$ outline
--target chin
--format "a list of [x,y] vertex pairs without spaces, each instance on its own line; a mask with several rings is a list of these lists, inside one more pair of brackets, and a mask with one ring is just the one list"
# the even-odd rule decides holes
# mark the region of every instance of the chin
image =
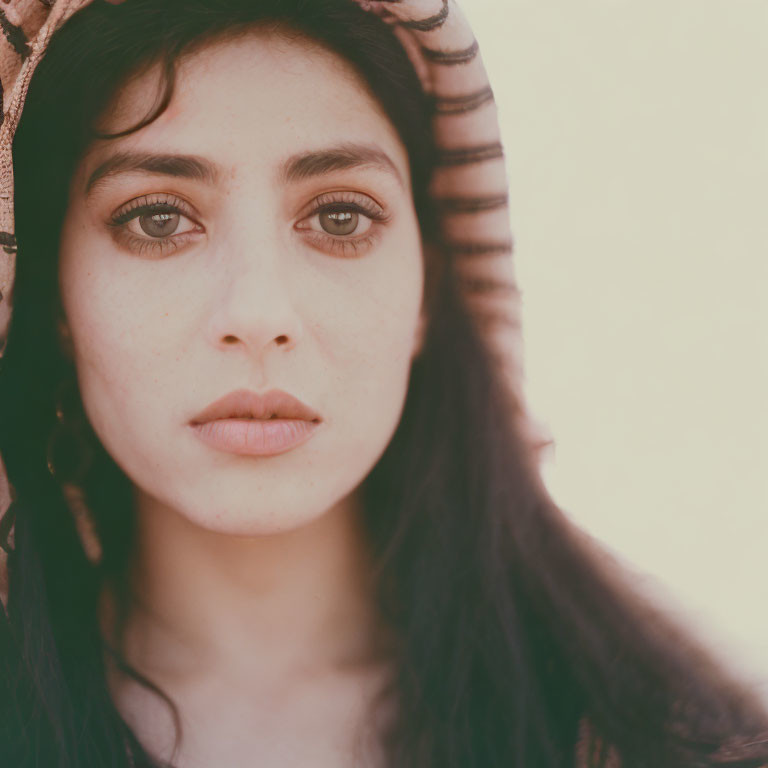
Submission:
[[235,490],[230,486],[224,494],[220,483],[212,483],[206,492],[201,490],[199,484],[193,497],[175,499],[167,498],[162,501],[163,505],[175,511],[189,523],[211,532],[235,536],[265,536],[289,532],[307,526],[319,524],[327,517],[344,509],[351,491],[360,483],[356,477],[349,488],[320,488],[311,480],[305,480],[304,486],[275,480],[275,488],[268,482],[246,484]]

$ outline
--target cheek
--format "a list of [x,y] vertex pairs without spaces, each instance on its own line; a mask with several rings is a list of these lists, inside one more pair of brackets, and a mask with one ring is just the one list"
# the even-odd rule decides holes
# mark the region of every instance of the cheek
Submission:
[[[378,270],[374,279],[367,278],[355,287],[348,287],[335,324],[335,341],[331,346],[345,358],[335,360],[338,379],[335,383],[342,395],[334,399],[343,404],[347,415],[363,421],[357,427],[369,427],[377,435],[390,434],[396,426],[404,403],[412,359],[415,335],[420,313],[423,284],[421,251],[412,238],[403,242],[403,246],[378,255],[390,257],[384,269]],[[362,443],[366,437],[361,433],[359,438]]]
[[168,344],[163,338],[168,332],[167,318],[174,315],[174,293],[168,290],[168,285],[173,283],[173,276],[165,269],[164,281],[160,261],[149,268],[135,257],[119,251],[110,237],[97,231],[94,225],[86,225],[81,220],[83,214],[76,210],[63,228],[60,248],[59,285],[63,308],[73,337],[78,368],[83,368],[83,375],[100,374],[107,376],[128,370],[134,375],[139,375],[143,366],[157,362],[158,353]]
[[417,223],[414,219],[396,229],[381,248],[363,256],[360,263],[349,267],[348,277],[334,287],[333,303],[337,317],[334,325],[338,340],[347,339],[350,350],[361,369],[375,372],[410,361],[415,326],[420,312],[423,289],[423,260],[418,235]]
[[126,439],[132,425],[140,426],[142,418],[149,414],[159,385],[160,359],[167,344],[161,336],[168,330],[160,321],[169,308],[161,309],[153,296],[131,273],[117,265],[113,253],[85,240],[63,241],[59,274],[62,303],[72,337],[78,381],[85,411],[98,436],[113,456],[117,441]]
[[63,306],[73,339],[78,369],[105,371],[124,365],[135,364],[135,353],[141,349],[140,342],[143,338],[146,348],[146,334],[150,311],[145,294],[118,270],[104,270],[86,250],[77,251],[77,258],[72,258],[69,253],[63,252],[60,268],[60,286]]

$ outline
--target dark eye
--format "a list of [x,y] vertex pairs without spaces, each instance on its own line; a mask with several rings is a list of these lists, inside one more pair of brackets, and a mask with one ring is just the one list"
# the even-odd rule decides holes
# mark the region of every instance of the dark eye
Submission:
[[[136,235],[145,235],[154,238],[162,238],[193,231],[196,225],[177,210],[173,209],[169,206],[154,206],[147,209],[135,211],[133,217],[124,222],[126,229]],[[186,221],[189,226],[180,230],[181,221]]]
[[334,235],[346,235],[354,233],[358,225],[360,217],[358,213],[350,211],[344,211],[342,212],[324,212],[319,214],[319,222],[322,228],[328,233]]
[[[109,223],[117,229],[143,238],[162,239],[193,232],[198,229],[198,225],[189,218],[187,207],[181,200],[145,195],[127,204],[113,214]],[[187,226],[181,228],[182,221],[187,222]]]
[[148,235],[155,237],[162,237],[174,234],[178,227],[181,216],[176,213],[157,213],[153,214],[147,214],[140,216],[136,219],[141,229]]
[[307,219],[309,229],[340,237],[352,235],[361,236],[367,234],[373,224],[373,217],[362,211],[359,206],[346,204],[326,205]]
[[304,232],[304,237],[311,246],[320,251],[345,256],[359,256],[372,248],[384,232],[391,216],[386,210],[370,196],[349,190],[338,190],[325,193],[313,200],[308,208],[299,213],[299,219],[294,226],[297,230]]

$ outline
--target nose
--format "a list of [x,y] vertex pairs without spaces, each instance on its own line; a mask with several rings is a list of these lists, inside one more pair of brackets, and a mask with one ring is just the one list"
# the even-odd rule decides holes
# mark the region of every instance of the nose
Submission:
[[292,269],[290,256],[278,242],[265,242],[263,238],[256,244],[230,244],[227,255],[222,259],[221,288],[216,292],[217,302],[212,315],[210,330],[213,343],[221,349],[242,348],[252,357],[263,357],[273,348],[293,349],[302,334],[302,320],[297,310],[295,290],[298,277],[296,270]]

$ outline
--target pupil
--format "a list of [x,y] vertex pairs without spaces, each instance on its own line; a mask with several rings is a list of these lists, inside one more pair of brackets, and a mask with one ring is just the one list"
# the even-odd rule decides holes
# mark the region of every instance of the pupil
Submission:
[[328,212],[320,214],[320,222],[323,229],[330,234],[339,235],[343,235],[350,234],[356,230],[359,219],[359,214],[350,211],[344,212]]
[[146,214],[138,217],[141,229],[147,234],[154,237],[161,237],[173,234],[178,226],[180,215],[177,213],[162,212],[164,213]]

